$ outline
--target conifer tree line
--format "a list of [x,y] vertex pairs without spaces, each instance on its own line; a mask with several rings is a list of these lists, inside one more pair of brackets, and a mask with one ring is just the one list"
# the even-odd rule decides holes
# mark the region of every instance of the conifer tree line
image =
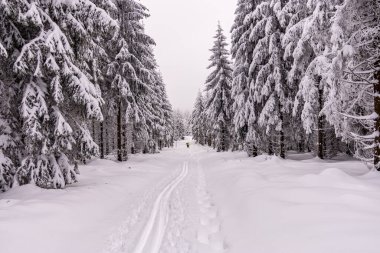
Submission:
[[0,192],[8,190],[12,186],[31,183],[44,188],[63,188],[77,180],[78,164],[84,162],[94,156],[105,157],[113,153],[119,161],[125,161],[129,152],[155,152],[161,148],[173,144],[172,110],[166,94],[165,86],[153,53],[154,40],[145,33],[143,20],[149,16],[147,8],[135,0],[72,0],[68,1],[54,0],[1,0],[0,6]]
[[191,118],[191,113],[186,111],[185,112],[177,109],[178,110],[174,110],[173,115],[173,138],[175,141],[184,140],[186,136],[190,136],[191,134],[191,126],[190,122]]
[[380,0],[238,0],[234,22],[231,32],[231,57],[226,49],[227,42],[219,26],[212,51],[211,66],[213,70],[206,82],[205,90],[198,95],[192,115],[192,130],[194,138],[200,144],[206,144],[215,148],[219,151],[244,149],[250,157],[265,153],[286,158],[286,151],[313,152],[321,159],[333,157],[339,152],[346,152],[371,164],[380,170]]

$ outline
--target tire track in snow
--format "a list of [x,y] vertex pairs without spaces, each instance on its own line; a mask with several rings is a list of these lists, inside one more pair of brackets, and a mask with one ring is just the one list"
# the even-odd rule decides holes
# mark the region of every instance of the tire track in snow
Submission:
[[164,237],[169,218],[169,202],[171,195],[174,190],[183,180],[187,176],[188,172],[188,162],[184,162],[182,170],[179,176],[169,183],[161,192],[158,196],[154,203],[153,208],[146,224],[143,230],[133,253],[158,253],[161,247],[162,241]]

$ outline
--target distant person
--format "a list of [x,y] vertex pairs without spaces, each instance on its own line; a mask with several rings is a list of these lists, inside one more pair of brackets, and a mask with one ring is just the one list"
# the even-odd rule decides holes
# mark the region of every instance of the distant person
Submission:
[[191,147],[190,146],[190,143],[188,141],[186,144],[187,148]]

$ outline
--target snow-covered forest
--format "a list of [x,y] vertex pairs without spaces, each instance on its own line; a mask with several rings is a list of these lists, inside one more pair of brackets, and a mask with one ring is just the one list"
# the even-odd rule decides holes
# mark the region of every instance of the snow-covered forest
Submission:
[[380,246],[380,0],[53,0],[0,0],[0,253],[332,253],[379,253]]
[[307,1],[295,0],[239,0],[236,8],[234,24],[231,30],[231,56],[227,49],[227,41],[222,29],[218,26],[214,45],[211,50],[210,67],[212,71],[204,87],[204,91],[199,94],[192,114],[193,136],[199,144],[213,146],[217,151],[236,150],[244,150],[252,157],[265,153],[285,158],[287,151],[312,152],[321,159],[331,158],[340,153],[345,153],[358,158],[380,169],[380,36],[380,3],[375,0],[311,0]]
[[44,188],[62,188],[76,181],[79,163],[84,163],[93,156],[104,157],[113,153],[119,161],[127,160],[128,153],[151,153],[173,144],[172,108],[167,98],[165,86],[153,53],[154,40],[145,33],[143,22],[149,15],[146,7],[136,0],[91,0],[51,1],[5,0],[0,2],[0,175],[0,190],[4,191],[15,185],[22,185],[31,183]]

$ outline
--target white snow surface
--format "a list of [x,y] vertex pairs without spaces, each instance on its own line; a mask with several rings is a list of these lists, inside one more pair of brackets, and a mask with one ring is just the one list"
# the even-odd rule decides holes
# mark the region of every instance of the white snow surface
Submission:
[[185,141],[177,143],[176,147],[154,155],[134,155],[127,163],[118,163],[111,160],[95,160],[81,167],[79,182],[63,190],[44,190],[30,185],[15,188],[0,196],[0,253],[36,252],[41,253],[127,253],[131,252],[152,253],[156,252],[171,253],[211,253],[218,252],[243,253],[378,253],[380,246],[380,174],[367,169],[362,163],[343,156],[334,160],[322,161],[314,158],[310,155],[291,153],[287,160],[263,155],[256,158],[247,158],[245,152],[218,153],[208,148],[192,144],[188,150],[185,146]]

